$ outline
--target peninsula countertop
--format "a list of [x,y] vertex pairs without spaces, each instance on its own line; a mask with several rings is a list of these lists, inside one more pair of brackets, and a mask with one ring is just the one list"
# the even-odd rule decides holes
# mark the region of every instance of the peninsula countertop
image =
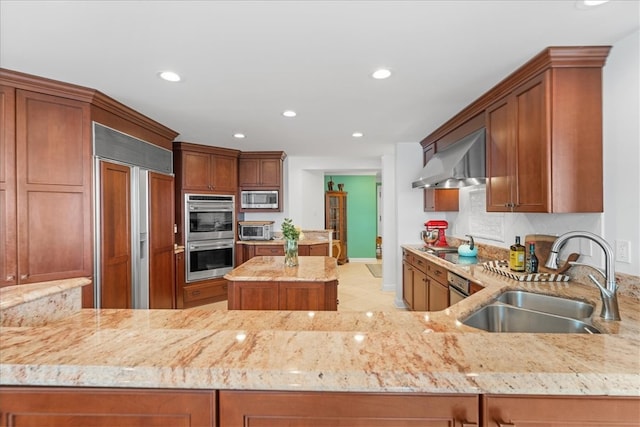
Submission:
[[300,281],[323,282],[338,280],[337,262],[335,258],[326,256],[303,256],[298,257],[299,266],[293,267],[286,267],[284,261],[285,256],[259,256],[250,259],[225,275],[224,278],[230,281]]
[[[400,312],[212,311],[203,309],[175,310],[111,310],[81,309],[63,319],[36,326],[4,326],[0,328],[0,383],[4,385],[272,390],[519,394],[640,396],[640,313],[637,296],[620,294],[621,322],[604,322],[595,314],[593,323],[605,333],[597,335],[568,334],[488,333],[463,325],[459,319],[486,303],[503,290],[526,286],[477,267],[446,266],[487,287],[448,309],[437,312]],[[564,285],[537,283],[535,291],[565,295],[598,303],[599,295],[593,286],[570,282]],[[426,258],[435,262],[444,262],[424,253]]]

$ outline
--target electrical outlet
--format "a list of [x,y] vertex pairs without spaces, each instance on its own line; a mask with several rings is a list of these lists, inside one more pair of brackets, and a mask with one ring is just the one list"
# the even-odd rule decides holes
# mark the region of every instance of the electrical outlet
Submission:
[[631,258],[630,249],[630,242],[623,240],[616,240],[616,261],[620,262],[629,263]]

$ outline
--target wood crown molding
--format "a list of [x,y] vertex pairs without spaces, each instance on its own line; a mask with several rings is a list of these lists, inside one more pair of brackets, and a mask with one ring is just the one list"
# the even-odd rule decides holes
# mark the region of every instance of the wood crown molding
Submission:
[[600,68],[604,65],[612,46],[576,46],[574,47],[548,47],[531,59],[453,117],[426,137],[420,143],[423,148],[433,143],[479,114],[483,113],[486,108],[495,101],[503,97],[527,80],[549,69],[558,68]]
[[241,152],[238,150],[232,149],[199,144],[190,142],[176,141],[173,145],[174,150],[178,150],[197,151],[199,152],[238,158]]
[[249,152],[241,152],[239,157],[241,159],[258,158],[277,158],[283,161],[288,155],[283,151],[251,151]]

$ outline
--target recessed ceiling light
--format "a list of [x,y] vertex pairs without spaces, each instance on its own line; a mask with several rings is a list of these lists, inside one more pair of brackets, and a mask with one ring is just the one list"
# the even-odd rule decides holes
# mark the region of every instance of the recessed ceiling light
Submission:
[[590,9],[594,8],[594,7],[602,5],[608,2],[610,0],[580,0],[576,1],[576,8],[583,10]]
[[385,79],[391,76],[391,71],[388,69],[377,69],[372,75],[373,78],[376,79]]
[[172,82],[177,82],[181,81],[181,77],[177,73],[170,71],[164,71],[159,73],[160,78],[167,81]]
[[363,137],[364,134],[361,132],[354,132],[352,135],[352,137],[356,138],[360,138]]
[[234,133],[233,136],[234,138],[239,139],[243,139],[247,136],[245,134],[241,133]]
[[282,115],[286,117],[296,117],[297,113],[295,111],[291,110],[287,110],[283,112]]

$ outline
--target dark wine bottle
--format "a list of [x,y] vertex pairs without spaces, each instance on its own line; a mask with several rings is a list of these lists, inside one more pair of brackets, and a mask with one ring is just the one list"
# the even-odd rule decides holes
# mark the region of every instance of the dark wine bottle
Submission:
[[529,258],[527,262],[527,270],[526,268],[527,273],[537,273],[538,271],[539,261],[535,253],[535,243],[531,242],[529,242],[529,251],[530,253]]

